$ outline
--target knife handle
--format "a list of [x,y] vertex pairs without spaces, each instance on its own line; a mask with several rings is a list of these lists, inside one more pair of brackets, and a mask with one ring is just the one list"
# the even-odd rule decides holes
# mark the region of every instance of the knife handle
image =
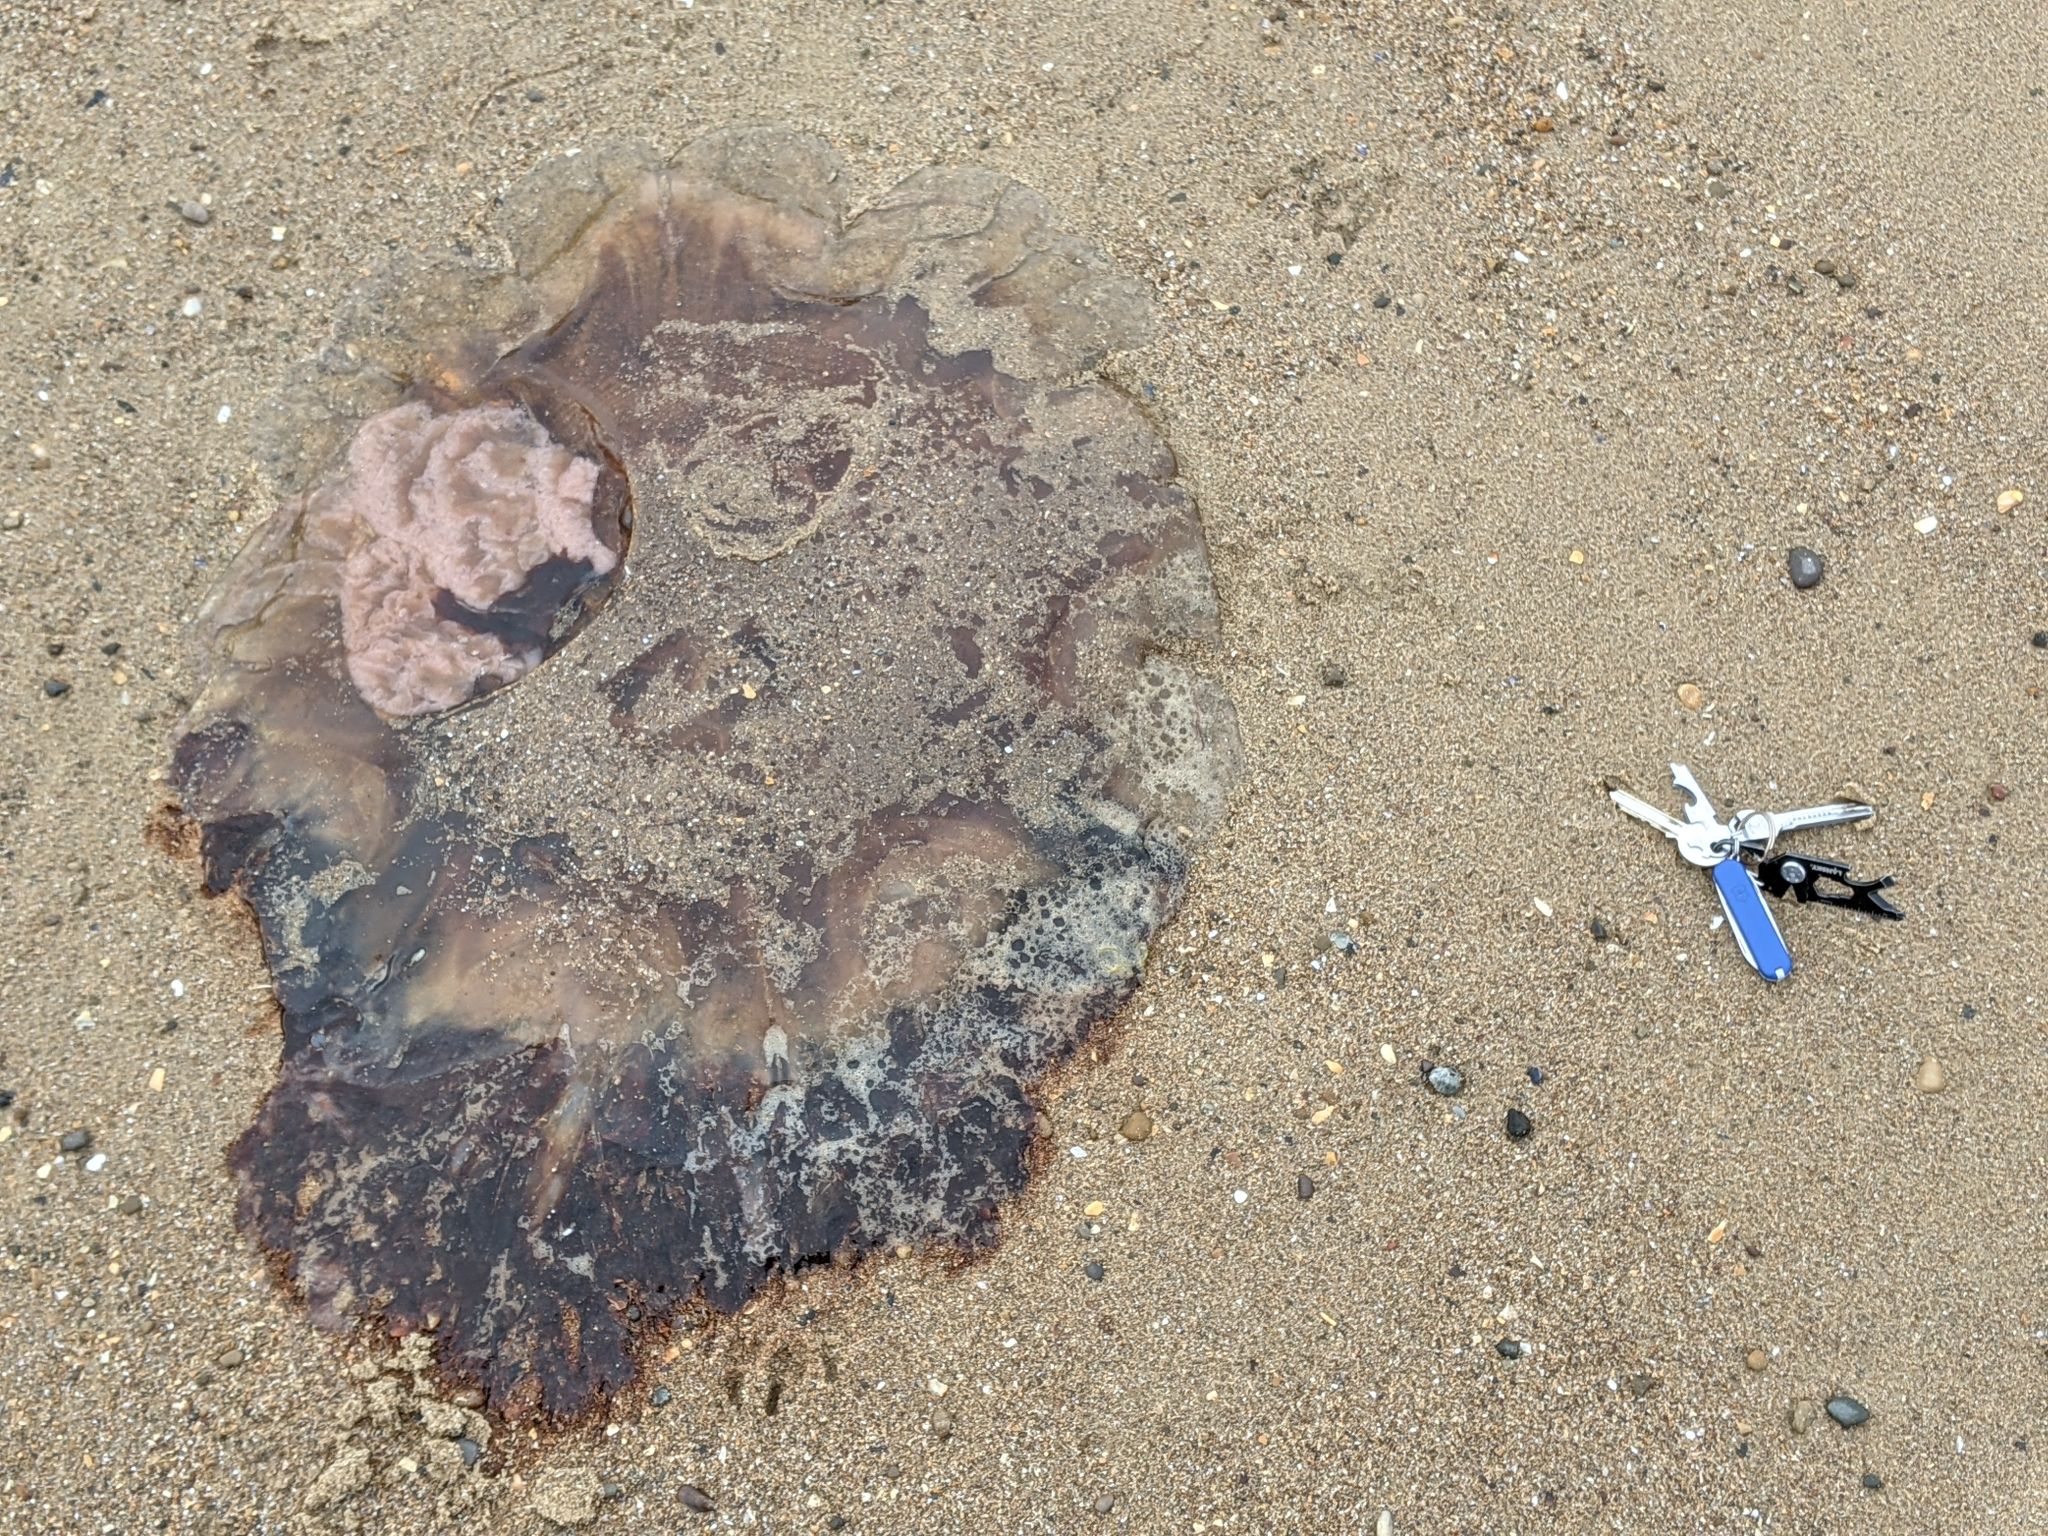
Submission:
[[1792,971],[1792,960],[1755,876],[1739,857],[1730,857],[1713,866],[1712,875],[1727,917],[1745,959],[1768,982],[1784,981]]

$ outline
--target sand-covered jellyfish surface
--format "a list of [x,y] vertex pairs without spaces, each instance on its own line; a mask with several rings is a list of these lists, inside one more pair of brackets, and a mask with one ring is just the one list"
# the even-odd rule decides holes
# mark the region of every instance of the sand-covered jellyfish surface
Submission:
[[403,261],[343,306],[332,342],[290,376],[260,436],[284,499],[210,597],[197,626],[206,680],[175,749],[174,781],[211,893],[239,892],[256,914],[284,1025],[280,1078],[232,1155],[245,1222],[324,1321],[435,1329],[440,1366],[509,1414],[574,1415],[632,1379],[634,1339],[681,1306],[737,1307],[779,1270],[901,1242],[987,1243],[1037,1134],[1032,1086],[1125,1001],[1233,782],[1240,754],[1230,702],[1198,672],[1217,620],[1201,525],[1156,429],[1094,366],[1146,334],[1145,298],[1015,182],[977,171],[922,171],[849,217],[843,170],[817,141],[759,130],[710,137],[672,159],[622,146],[546,162],[505,197],[495,256]]

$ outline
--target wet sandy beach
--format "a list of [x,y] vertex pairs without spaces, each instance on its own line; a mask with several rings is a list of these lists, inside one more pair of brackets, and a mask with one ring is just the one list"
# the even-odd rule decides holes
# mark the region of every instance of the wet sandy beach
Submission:
[[[2026,19],[1914,5],[1423,8],[1162,3],[1057,7],[354,4],[69,4],[0,9],[0,1094],[0,1523],[20,1532],[325,1530],[1692,1531],[2029,1533],[2048,1525],[2042,877],[2048,865],[2048,501],[2039,382],[2048,357],[2048,43]],[[227,1154],[277,1077],[281,1038],[251,923],[147,837],[198,677],[185,626],[278,496],[249,428],[352,291],[403,252],[476,253],[507,190],[545,158],[627,138],[671,151],[735,123],[814,133],[845,162],[855,209],[926,165],[991,168],[1025,183],[1150,295],[1158,335],[1105,367],[1172,446],[1206,532],[1222,627],[1209,668],[1237,705],[1246,767],[1132,1001],[1041,1093],[1045,1154],[984,1255],[920,1251],[801,1271],[735,1316],[676,1330],[606,1416],[549,1434],[479,1416],[407,1352],[315,1328],[238,1226]],[[1671,761],[1690,763],[1723,810],[1866,795],[1879,816],[1796,844],[1895,881],[1903,922],[1779,904],[1797,975],[1768,988],[1740,960],[1704,877],[1604,799],[1610,774],[1672,809]],[[1792,585],[1792,548],[1822,557],[1818,584]]]

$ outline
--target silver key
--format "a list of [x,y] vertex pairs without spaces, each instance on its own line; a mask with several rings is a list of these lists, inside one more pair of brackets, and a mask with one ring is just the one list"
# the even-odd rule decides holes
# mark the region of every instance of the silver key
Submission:
[[1877,813],[1871,805],[1854,802],[1840,801],[1782,812],[1740,811],[1728,823],[1745,849],[1768,854],[1778,838],[1787,832],[1804,828],[1854,823],[1869,819]]
[[[1689,862],[1701,867],[1710,867],[1730,855],[1733,845],[1733,832],[1731,828],[1712,820],[1711,806],[1706,804],[1705,819],[1680,821],[1625,789],[1610,787],[1610,799],[1623,811],[1653,827],[1677,844],[1681,855]],[[1706,802],[1693,780],[1688,795],[1695,809]]]

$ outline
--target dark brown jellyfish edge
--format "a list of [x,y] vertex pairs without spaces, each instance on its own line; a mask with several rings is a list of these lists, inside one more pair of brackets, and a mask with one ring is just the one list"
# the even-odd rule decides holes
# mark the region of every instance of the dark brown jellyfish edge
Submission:
[[263,434],[286,500],[212,594],[199,624],[207,681],[174,753],[180,807],[198,824],[205,889],[239,892],[255,911],[284,1022],[280,1079],[232,1154],[245,1222],[326,1323],[374,1317],[396,1334],[434,1326],[440,1366],[508,1415],[574,1415],[631,1380],[633,1337],[686,1304],[736,1309],[778,1268],[905,1242],[986,1243],[1035,1137],[1030,1087],[1126,999],[1235,776],[1240,751],[1229,701],[1187,667],[1217,623],[1197,514],[1146,416],[1088,370],[1145,331],[1142,293],[1052,226],[1041,199],[998,175],[923,171],[848,220],[840,168],[821,143],[773,130],[707,138],[670,162],[628,146],[545,163],[506,199],[503,260],[403,264],[345,307],[333,343],[292,377]]

